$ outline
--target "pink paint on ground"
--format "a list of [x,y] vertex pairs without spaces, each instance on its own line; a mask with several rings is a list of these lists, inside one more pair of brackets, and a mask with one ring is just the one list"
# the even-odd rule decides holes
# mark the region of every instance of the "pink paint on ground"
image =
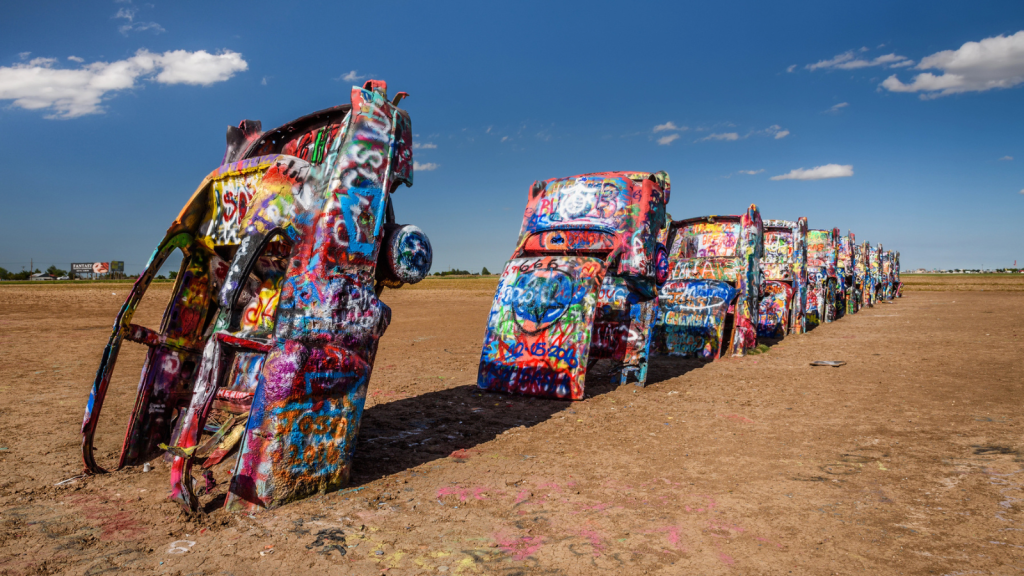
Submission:
[[680,543],[682,526],[671,525],[657,529],[656,532],[666,532],[669,543],[673,548],[686,552],[687,548]]
[[732,557],[727,554],[723,553],[719,553],[718,557],[720,561],[727,565],[732,565],[736,562]]
[[581,530],[579,533],[581,537],[586,538],[594,550],[594,556],[597,557],[601,555],[607,547],[601,543],[601,538],[600,534],[592,530]]
[[538,551],[543,546],[543,536],[508,537],[499,534],[495,534],[494,539],[500,548],[507,554],[511,555],[514,560],[524,560]]

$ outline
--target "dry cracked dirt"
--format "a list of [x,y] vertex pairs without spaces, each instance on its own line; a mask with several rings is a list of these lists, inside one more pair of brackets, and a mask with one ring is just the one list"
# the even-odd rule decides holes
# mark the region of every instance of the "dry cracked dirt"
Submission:
[[[228,474],[219,467],[202,516],[187,518],[168,499],[168,467],[157,458],[150,473],[137,466],[101,476],[82,477],[79,429],[89,389],[113,319],[129,285],[0,286],[0,575],[67,573],[428,575],[753,574],[1024,574],[1024,445],[1020,414],[1024,395],[1024,281],[968,283],[909,278],[905,297],[777,343],[764,354],[709,363],[656,358],[646,388],[611,385],[603,362],[589,376],[585,401],[567,402],[484,393],[474,383],[494,280],[433,280],[383,296],[393,310],[393,323],[380,343],[349,488],[254,515],[235,515],[220,509]],[[116,456],[134,397],[145,348],[125,344],[98,433],[97,456],[109,465]],[[134,321],[156,326],[171,285],[153,286]],[[841,368],[810,367],[813,360],[845,360]]]

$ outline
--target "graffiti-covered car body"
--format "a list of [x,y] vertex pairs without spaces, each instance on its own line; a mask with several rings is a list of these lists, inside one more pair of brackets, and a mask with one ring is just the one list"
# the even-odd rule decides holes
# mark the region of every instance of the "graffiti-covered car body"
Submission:
[[[420,280],[430,270],[430,243],[417,227],[395,225],[391,196],[400,184],[412,185],[412,136],[409,115],[397,106],[404,93],[389,102],[384,81],[372,81],[351,90],[351,103],[315,113],[264,133],[258,122],[246,121],[229,130],[223,164],[204,179],[160,243],[118,315],[93,386],[83,424],[83,457],[88,472],[103,472],[93,457],[94,433],[122,341],[142,342],[150,347],[118,465],[137,465],[163,452],[172,461],[171,496],[190,512],[199,506],[190,470],[195,462],[208,469],[238,449],[224,506],[235,511],[276,506],[314,493],[335,490],[346,482],[378,340],[390,322],[391,311],[378,297],[382,289]],[[159,331],[131,324],[132,315],[160,267],[174,249],[181,249],[184,259]],[[215,432],[203,442],[203,431]]]
[[807,324],[811,326],[832,322],[840,317],[845,311],[844,285],[839,274],[838,261],[842,239],[838,227],[831,230],[814,229],[808,231],[808,245],[807,249],[808,273]]
[[900,276],[900,252],[896,250],[893,254],[893,267],[894,289],[894,298],[902,298],[902,289],[903,285]]
[[503,270],[489,316],[478,374],[478,386],[487,390],[575,400],[583,398],[588,361],[601,357],[646,368],[646,334],[633,333],[646,330],[650,322],[643,304],[653,299],[657,291],[659,263],[664,275],[664,248],[659,249],[658,234],[665,224],[665,207],[671,193],[667,173],[603,172],[535,182],[531,187],[516,250]]
[[881,253],[880,262],[881,260],[881,275],[883,282],[882,298],[888,302],[895,298],[896,289],[894,267],[894,252],[887,250]]
[[884,251],[882,243],[871,248],[870,253],[870,271],[872,278],[872,304],[873,304],[885,299],[885,292],[887,288],[887,279],[884,273],[883,266],[884,258],[883,260]]
[[871,307],[874,303],[874,284],[875,278],[872,270],[873,256],[870,242],[865,241],[862,245],[855,245],[855,269],[857,273],[857,280],[861,307]]
[[744,214],[731,216],[707,216],[671,222],[668,238],[668,280],[659,291],[657,311],[653,336],[653,350],[661,354],[712,360],[719,358],[725,346],[732,356],[741,356],[757,345],[756,331],[761,279],[760,262],[763,246],[763,225],[757,206],[752,204]]
[[807,219],[801,216],[797,221],[777,220],[768,219],[763,222],[763,250],[760,262],[763,279],[763,292],[760,298],[757,328],[759,338],[782,338],[788,334],[800,334],[806,332],[807,288],[808,283],[807,240]]
[[860,301],[856,273],[856,239],[854,233],[848,231],[847,235],[842,237],[837,260],[837,274],[844,284],[844,288],[847,314],[856,313],[860,307]]

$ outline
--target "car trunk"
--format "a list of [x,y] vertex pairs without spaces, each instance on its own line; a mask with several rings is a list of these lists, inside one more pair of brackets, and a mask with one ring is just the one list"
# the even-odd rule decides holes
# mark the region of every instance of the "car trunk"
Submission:
[[563,254],[515,258],[506,265],[490,312],[478,380],[482,389],[577,400],[584,397],[585,376],[598,295],[609,265],[605,259],[591,255]]

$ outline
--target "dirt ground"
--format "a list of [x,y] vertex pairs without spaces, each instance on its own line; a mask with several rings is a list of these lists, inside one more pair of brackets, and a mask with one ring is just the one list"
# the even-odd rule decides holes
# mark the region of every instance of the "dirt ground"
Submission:
[[[679,574],[1018,574],[1024,572],[1024,464],[1020,406],[1024,400],[1024,279],[909,277],[905,297],[780,342],[764,354],[706,364],[662,358],[653,363],[648,387],[611,386],[602,363],[589,375],[586,400],[574,403],[481,393],[473,385],[495,280],[428,281],[416,288],[385,293],[394,321],[382,340],[365,411],[350,488],[255,515],[228,515],[209,497],[208,513],[190,520],[168,501],[168,470],[159,458],[148,474],[139,467],[58,484],[81,473],[79,429],[89,389],[112,323],[129,285],[0,286],[0,574],[98,573],[221,574],[283,573],[500,575]],[[115,458],[134,398],[144,347],[125,344],[98,434],[97,456],[108,465]],[[170,289],[166,283],[152,288],[135,322],[155,327]],[[810,367],[818,359],[847,361],[842,368]],[[227,475],[216,476],[222,493]]]

